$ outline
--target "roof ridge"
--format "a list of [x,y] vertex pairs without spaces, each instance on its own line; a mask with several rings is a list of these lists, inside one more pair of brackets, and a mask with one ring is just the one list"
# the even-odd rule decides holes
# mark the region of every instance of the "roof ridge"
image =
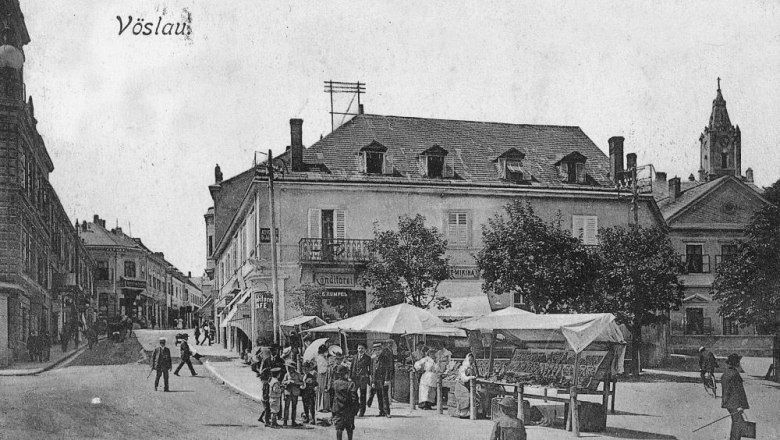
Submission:
[[523,126],[530,127],[545,127],[568,128],[582,130],[580,126],[576,125],[541,124],[520,123],[488,121],[484,121],[461,119],[452,119],[444,118],[426,117],[410,116],[388,115],[374,114],[367,113],[359,115],[349,121],[362,117],[382,117],[391,118],[410,119],[431,121],[454,122],[462,122],[482,124],[497,125]]

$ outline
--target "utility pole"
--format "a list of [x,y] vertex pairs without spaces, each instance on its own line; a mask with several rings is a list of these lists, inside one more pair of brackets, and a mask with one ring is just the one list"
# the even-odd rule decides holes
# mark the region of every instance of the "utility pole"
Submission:
[[269,148],[267,160],[267,166],[269,189],[269,194],[270,216],[271,220],[270,224],[271,256],[271,266],[273,305],[273,326],[274,342],[280,343],[279,332],[279,299],[277,281],[277,260],[276,237],[276,223],[275,218],[274,195],[273,180],[274,172],[272,160],[272,152]]
[[631,170],[632,190],[632,203],[633,219],[634,225],[638,226],[638,197],[637,172],[637,166],[635,163]]

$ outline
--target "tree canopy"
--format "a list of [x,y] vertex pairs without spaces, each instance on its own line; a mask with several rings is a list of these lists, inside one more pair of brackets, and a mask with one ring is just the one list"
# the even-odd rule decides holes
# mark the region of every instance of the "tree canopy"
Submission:
[[777,334],[780,329],[778,314],[780,307],[780,207],[773,204],[766,206],[755,214],[745,230],[745,240],[739,244],[737,254],[721,262],[713,286],[713,298],[720,302],[719,312],[724,318],[733,319],[739,326],[755,325],[759,332]]
[[449,277],[449,268],[448,259],[444,256],[447,244],[441,233],[435,227],[425,228],[425,218],[419,214],[412,218],[405,216],[399,217],[398,230],[378,230],[375,224],[373,240],[368,244],[369,260],[359,279],[362,286],[373,288],[374,303],[381,308],[405,302],[418,307],[425,308],[432,304],[442,307],[449,306],[449,301],[445,298],[436,295],[439,283]]
[[489,219],[482,229],[483,247],[476,256],[476,263],[483,276],[483,291],[501,294],[510,293],[514,299],[522,294],[523,302],[535,313],[563,313],[576,309],[575,303],[592,292],[593,272],[592,259],[581,241],[562,228],[562,220],[560,214],[549,224],[538,217],[530,203],[516,200],[504,207],[504,211]]

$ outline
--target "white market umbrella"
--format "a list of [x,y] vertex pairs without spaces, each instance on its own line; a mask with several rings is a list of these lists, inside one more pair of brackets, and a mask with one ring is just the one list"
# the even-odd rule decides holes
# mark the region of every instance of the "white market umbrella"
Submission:
[[393,306],[379,309],[319,327],[309,329],[310,332],[366,332],[390,334],[435,334],[449,336],[465,336],[462,331],[446,323],[426,310],[408,304],[404,303]]
[[303,357],[303,362],[309,361],[315,359],[318,353],[319,347],[326,343],[330,338],[321,338],[315,340],[308,346],[304,352]]

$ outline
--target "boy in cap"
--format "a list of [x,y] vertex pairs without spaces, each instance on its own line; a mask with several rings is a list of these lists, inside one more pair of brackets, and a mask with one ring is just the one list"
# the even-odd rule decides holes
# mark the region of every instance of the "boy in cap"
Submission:
[[316,406],[316,388],[318,384],[316,377],[316,367],[311,363],[308,362],[303,364],[304,371],[307,371],[303,378],[303,383],[301,387],[301,394],[304,410],[304,422],[311,422],[312,426],[316,424],[315,408]]
[[301,393],[301,387],[303,383],[300,373],[297,370],[294,360],[291,359],[286,362],[286,373],[282,381],[282,384],[284,388],[284,412],[283,425],[287,426],[289,417],[291,420],[291,426],[295,427],[302,426],[296,422],[296,417],[298,397]]
[[[278,367],[271,368],[271,378],[269,384],[268,407],[270,411],[270,426],[274,428],[278,428],[281,426],[276,422],[281,411],[282,388],[279,379],[282,369]],[[266,426],[269,426],[268,417],[268,413],[266,416]]]
[[732,421],[729,440],[738,440],[742,438],[742,426],[745,420],[743,416],[744,412],[749,406],[743,384],[743,381],[738,371],[741,359],[740,355],[734,353],[729,355],[726,362],[727,368],[721,377],[722,393],[722,408],[725,408],[731,415]]
[[164,392],[169,392],[169,372],[172,368],[172,361],[170,351],[165,345],[167,341],[166,338],[160,338],[159,342],[160,346],[153,352],[151,369],[156,371],[156,376],[154,386],[156,392],[161,375],[163,377],[164,387]]
[[344,430],[347,430],[347,439],[352,440],[354,428],[354,420],[358,410],[358,402],[357,389],[354,382],[349,381],[349,368],[340,364],[335,370],[336,379],[329,391],[331,396],[332,406],[332,419],[336,432],[336,436],[337,440],[342,440]]
[[517,403],[515,399],[511,397],[505,397],[498,403],[502,413],[500,418],[495,422],[491,433],[490,440],[526,440],[526,432],[523,422],[517,418]]

